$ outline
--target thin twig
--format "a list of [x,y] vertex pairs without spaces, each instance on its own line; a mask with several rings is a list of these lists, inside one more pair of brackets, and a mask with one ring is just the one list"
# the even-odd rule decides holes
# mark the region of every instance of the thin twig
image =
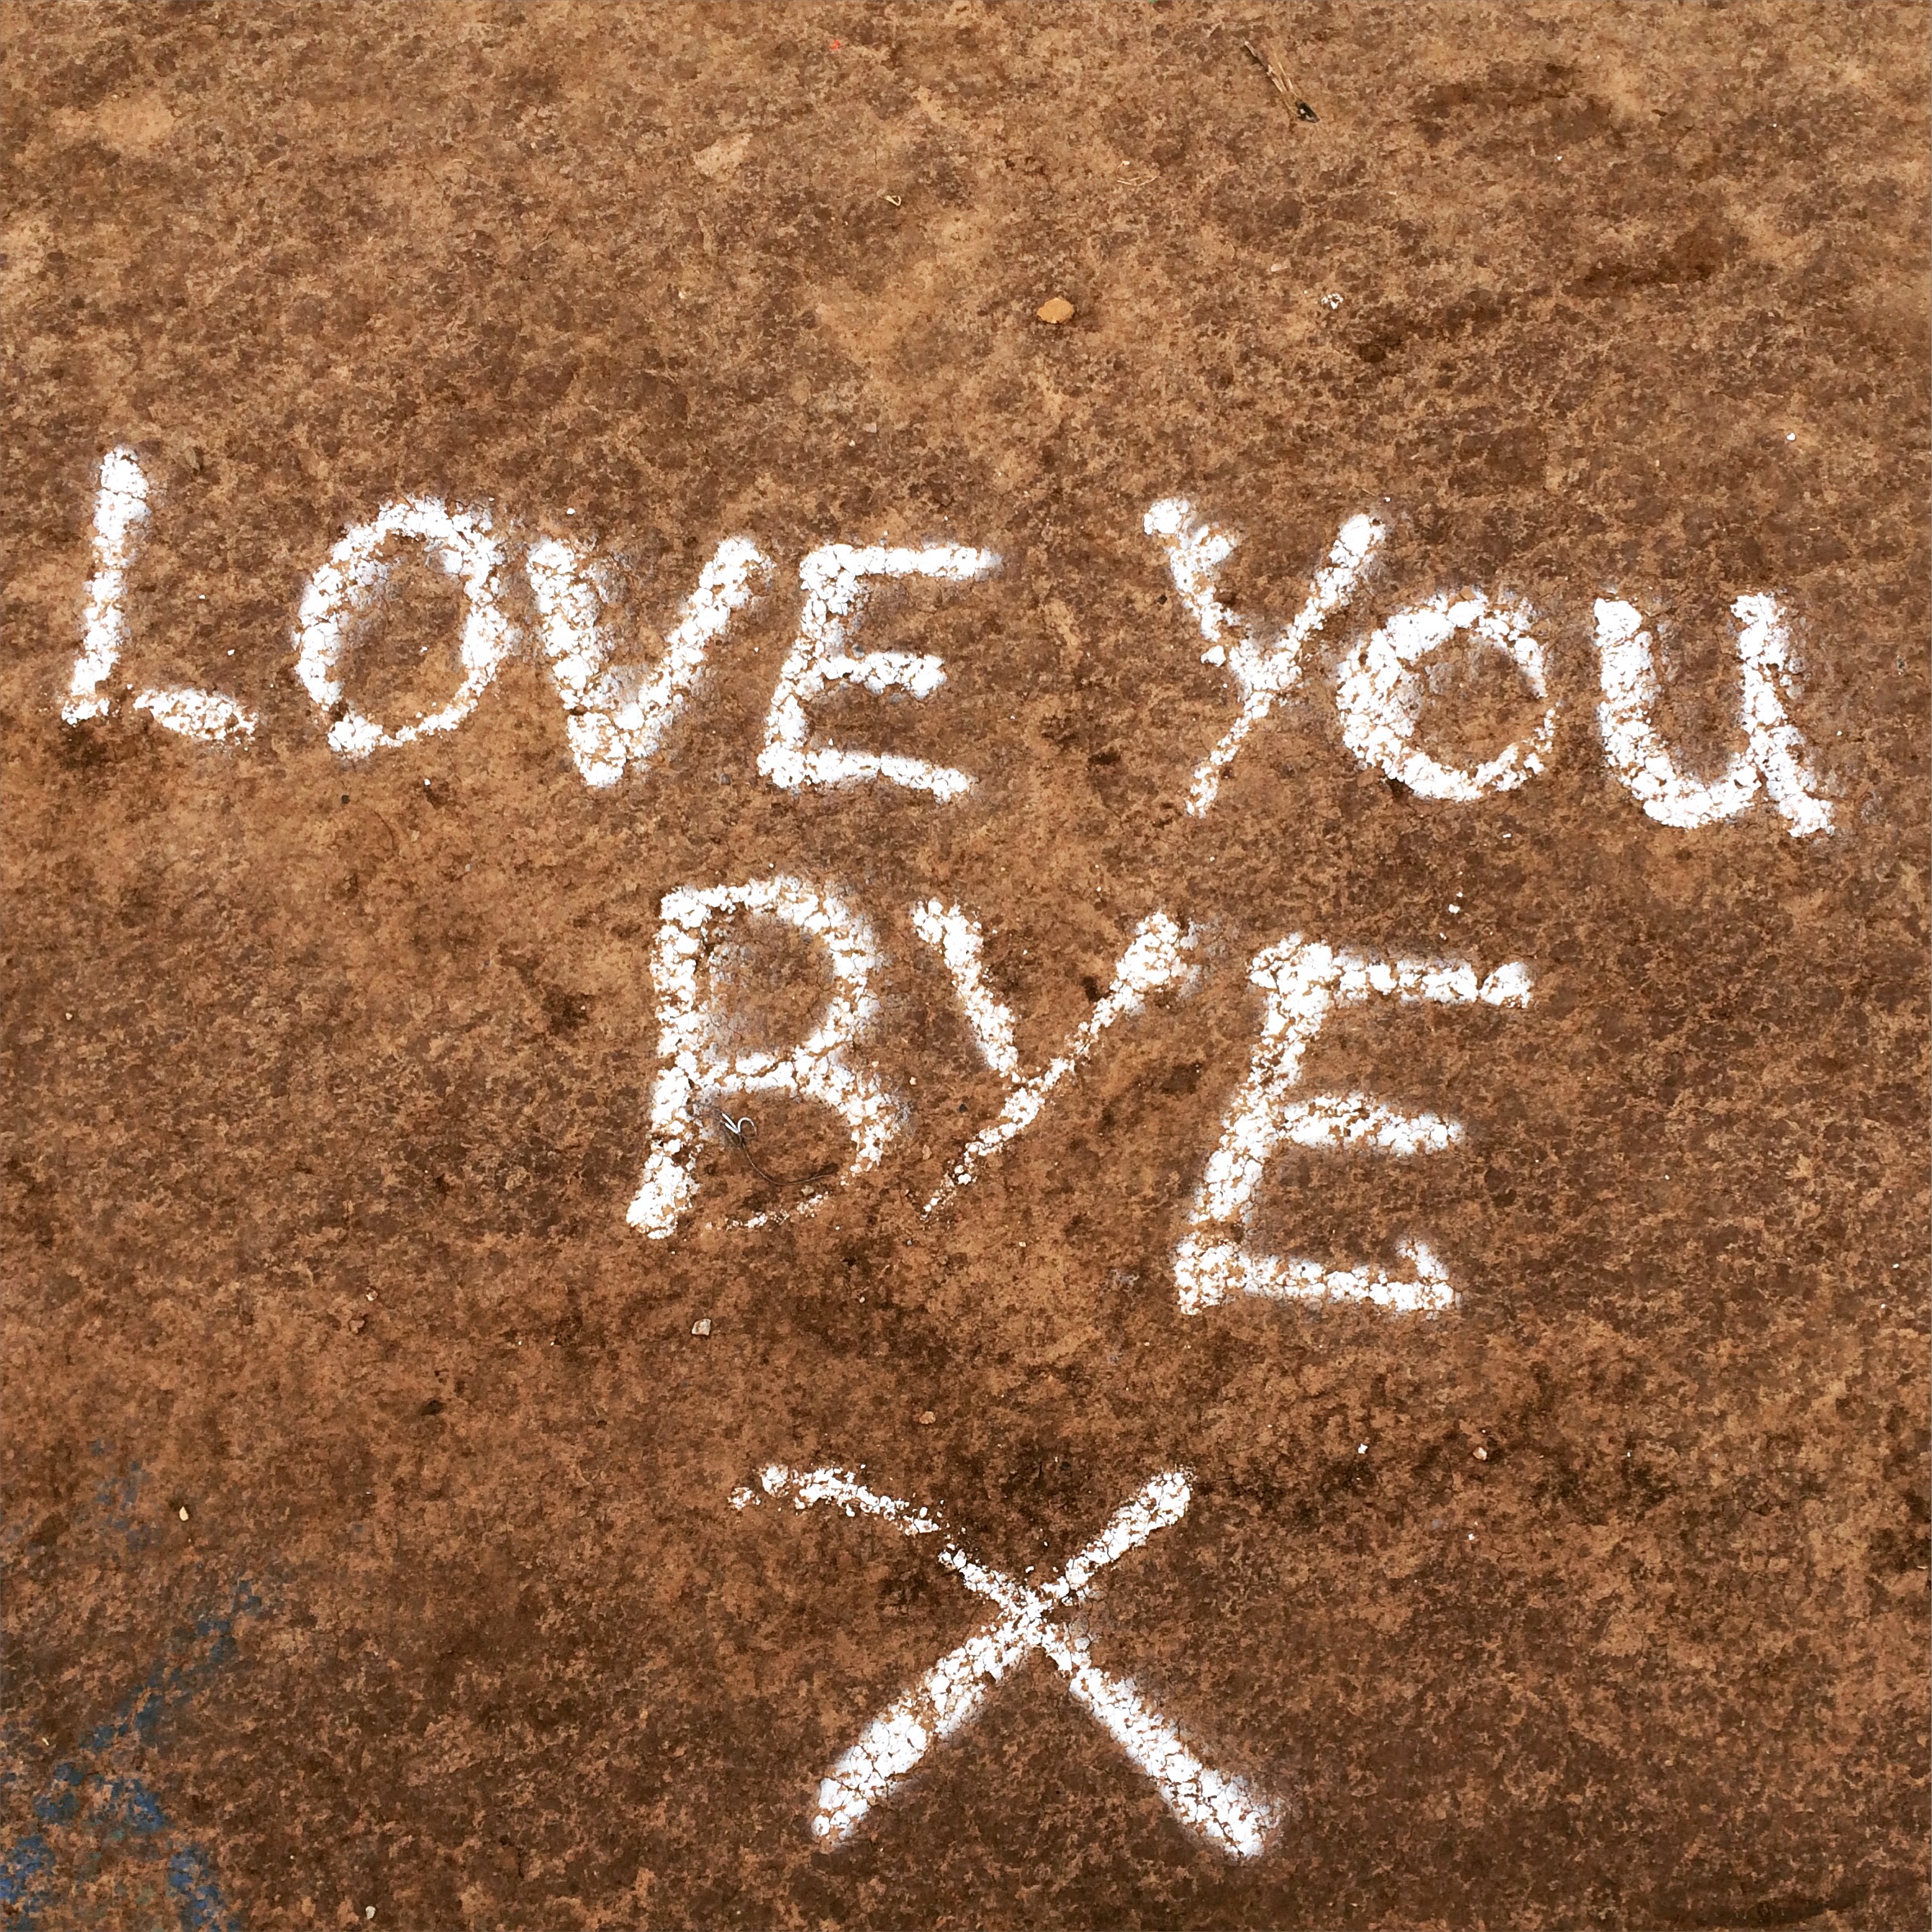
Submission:
[[836,1162],[794,1179],[783,1179],[769,1173],[751,1152],[748,1141],[758,1137],[759,1131],[756,1121],[748,1114],[734,1120],[721,1110],[717,1116],[727,1140],[741,1154],[755,1174],[770,1187],[807,1186],[837,1171]]
[[1244,39],[1240,43],[1243,50],[1262,69],[1270,83],[1286,104],[1292,107],[1298,118],[1312,122],[1319,119],[1315,111],[1303,96],[1283,64],[1272,56],[1265,56],[1256,49],[1251,42]]

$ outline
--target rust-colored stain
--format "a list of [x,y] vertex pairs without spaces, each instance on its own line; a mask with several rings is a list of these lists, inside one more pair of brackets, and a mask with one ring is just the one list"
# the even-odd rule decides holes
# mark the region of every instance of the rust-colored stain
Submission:
[[[1850,1926],[1922,1925],[1926,1912],[1927,16],[1921,6],[9,5],[4,89],[5,1779],[0,1898],[40,1926]],[[891,1104],[877,1166],[850,1175],[854,1141],[827,1106],[754,1091],[705,1116],[689,1210],[665,1239],[627,1223],[650,1149],[664,996],[656,963],[665,895],[777,879],[834,896],[870,934],[869,1027],[845,1050]],[[1296,936],[1366,959],[1522,963],[1528,1002],[1338,1000],[1307,1048],[1310,1092],[1435,1115],[1461,1131],[1434,1152],[1275,1147],[1245,1232],[1254,1251],[1404,1278],[1420,1242],[1453,1285],[1437,1313],[1251,1296],[1184,1306],[1175,1260],[1274,996],[1255,959]],[[485,517],[501,545],[500,610],[517,641],[457,728],[359,759],[330,749],[330,712],[295,677],[303,587],[350,528],[404,499]],[[1338,710],[1341,658],[1375,628],[1439,595],[1479,591],[1532,613],[1555,714],[1544,768],[1473,802],[1433,797],[1357,755]],[[1747,809],[1702,826],[1661,823],[1606,759],[1597,718],[1599,599],[1642,611],[1656,640],[1658,732],[1693,777],[1715,778],[1743,743],[1734,604],[1775,599],[1802,674],[1778,686],[1830,821],[1803,834],[1762,789]],[[646,667],[727,538],[771,567],[658,745],[615,785],[580,777],[525,563],[544,539],[595,552],[616,658]],[[952,798],[887,781],[789,791],[759,775],[768,709],[801,620],[800,561],[830,545],[979,547],[1000,563],[972,581],[881,581],[850,645],[944,660],[923,695],[851,679],[813,699],[813,738],[970,775]],[[1182,496],[1239,544],[1217,566],[1227,608],[1284,628],[1356,516],[1385,535],[1210,807],[1187,809],[1191,778],[1242,698],[1144,526],[1151,505]],[[916,906],[959,907],[1035,1075],[1101,1014],[1128,944],[1157,913],[1187,939],[1189,968],[1093,1033],[1037,1118],[925,1212],[1014,1082],[990,1064]],[[344,660],[344,701],[377,719],[433,710],[461,678],[461,586],[403,540]],[[726,919],[704,944],[731,1050],[791,1050],[830,997],[821,938],[772,919]],[[1014,1652],[849,1831],[814,1833],[823,1779],[936,1663],[988,1629]],[[116,604],[126,637],[104,712],[62,723],[94,572],[94,495],[108,451],[135,462],[149,510]],[[1473,768],[1543,709],[1503,658],[1448,651],[1431,664],[1416,730],[1442,760]],[[1268,1827],[1263,1849],[1194,1826],[1137,1764],[1107,1685],[1155,1716]],[[143,690],[222,693],[255,727],[205,744],[135,707]],[[839,1470],[941,1527],[835,1502],[794,1508],[810,1470]],[[1092,1562],[1074,1556],[1138,1495],[1156,1500]]]

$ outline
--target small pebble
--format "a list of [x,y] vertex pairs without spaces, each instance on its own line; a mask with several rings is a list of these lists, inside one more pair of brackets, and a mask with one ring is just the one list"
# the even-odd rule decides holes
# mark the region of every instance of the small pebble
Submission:
[[712,1324],[709,1318],[703,1318],[694,1323],[690,1332],[695,1337],[709,1337],[712,1332]]
[[1474,1459],[1483,1461],[1488,1460],[1488,1451],[1486,1447],[1479,1446],[1474,1449]]
[[936,1412],[927,1410],[919,1413],[917,1420],[921,1426],[932,1426],[936,1420]]
[[1071,319],[1075,312],[1073,305],[1064,297],[1056,295],[1048,299],[1036,311],[1038,319],[1050,325],[1060,325]]
[[185,1522],[189,1520],[189,1511],[185,1504],[180,1506],[178,1512],[180,1520]]

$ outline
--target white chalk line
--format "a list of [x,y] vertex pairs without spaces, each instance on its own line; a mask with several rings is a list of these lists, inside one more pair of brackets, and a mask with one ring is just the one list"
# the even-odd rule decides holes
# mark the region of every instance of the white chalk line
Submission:
[[835,682],[854,684],[877,695],[900,689],[920,699],[933,695],[945,681],[944,661],[935,656],[891,650],[851,654],[846,646],[863,614],[870,580],[920,576],[959,584],[985,579],[999,566],[996,553],[952,544],[919,547],[832,544],[808,553],[799,566],[804,601],[797,636],[781,667],[768,713],[766,740],[757,762],[759,773],[785,791],[877,780],[928,793],[945,803],[964,795],[975,781],[964,771],[896,754],[876,754],[811,742],[808,709]]
[[1308,640],[1351,597],[1386,535],[1383,525],[1367,514],[1345,522],[1324,566],[1310,581],[1308,599],[1292,624],[1271,636],[1220,602],[1215,586],[1219,567],[1240,541],[1232,531],[1197,518],[1188,499],[1177,497],[1159,500],[1146,513],[1142,528],[1162,544],[1177,594],[1207,640],[1203,661],[1229,669],[1243,694],[1241,714],[1192,776],[1186,809],[1191,816],[1204,815],[1214,801],[1223,771],[1278,698],[1291,691],[1300,681],[1301,654]]
[[[118,665],[128,642],[128,578],[150,519],[148,482],[135,452],[125,445],[107,451],[102,461],[93,519],[93,572],[87,586],[81,644],[61,715],[68,725],[110,715],[113,703],[103,688]],[[175,734],[210,744],[253,736],[255,717],[230,697],[193,687],[142,689],[133,696],[133,707]]]
[[385,503],[371,520],[349,528],[308,582],[299,600],[295,634],[296,675],[317,707],[332,714],[344,701],[340,665],[358,622],[367,617],[392,575],[387,550],[394,540],[417,543],[462,589],[463,612],[458,649],[462,679],[448,702],[406,725],[387,729],[352,707],[343,708],[327,731],[330,746],[347,759],[360,759],[379,748],[396,748],[454,728],[469,716],[504,663],[519,636],[503,605],[504,549],[485,509],[451,511],[437,498],[408,498]]
[[1473,591],[1457,598],[1442,594],[1413,608],[1401,611],[1346,654],[1338,668],[1335,697],[1343,741],[1359,761],[1407,786],[1419,797],[1468,803],[1518,787],[1543,771],[1553,746],[1556,710],[1547,708],[1529,739],[1516,740],[1473,769],[1447,765],[1422,750],[1414,742],[1425,690],[1419,666],[1461,633],[1509,658],[1538,699],[1548,697],[1544,649],[1531,631],[1533,613],[1520,602]]
[[[1785,703],[1797,668],[1783,606],[1761,592],[1734,599],[1744,750],[1707,782],[1682,770],[1656,729],[1658,690],[1652,638],[1636,606],[1614,598],[1595,601],[1600,730],[1609,768],[1650,817],[1674,828],[1697,829],[1738,815],[1762,787],[1795,837],[1829,832],[1835,820]],[[547,537],[531,545],[525,560],[577,769],[594,788],[615,785],[629,764],[646,765],[700,681],[708,652],[772,566],[748,537],[722,541],[652,668],[610,665],[597,565],[586,548]],[[835,681],[928,697],[945,681],[943,661],[927,654],[846,650],[871,579],[921,576],[956,583],[979,580],[999,566],[996,553],[952,544],[918,548],[833,544],[810,551],[799,566],[805,608],[772,699],[759,771],[785,790],[875,778],[955,800],[972,788],[972,776],[948,766],[810,744],[806,707]],[[295,635],[297,675],[317,704],[332,713],[343,700],[339,663],[353,626],[380,594],[390,572],[385,549],[394,538],[420,542],[463,587],[462,682],[445,705],[388,731],[352,709],[331,719],[330,744],[352,759],[453,728],[469,716],[517,641],[502,601],[503,549],[484,510],[451,512],[436,498],[394,499],[346,533],[302,592]],[[1469,802],[1518,786],[1544,769],[1553,744],[1553,707],[1530,735],[1470,770],[1443,764],[1414,743],[1423,694],[1418,668],[1460,632],[1509,656],[1538,698],[1547,696],[1547,665],[1528,605],[1474,591],[1401,611],[1342,657],[1335,692],[1342,736],[1353,754],[1424,796]],[[1278,699],[1297,686],[1305,643],[1351,597],[1386,536],[1383,524],[1366,514],[1346,521],[1293,622],[1269,631],[1219,601],[1216,576],[1239,540],[1175,496],[1150,506],[1142,528],[1162,545],[1177,594],[1206,641],[1203,660],[1228,668],[1243,693],[1241,714],[1192,776],[1187,810],[1197,817],[1212,806],[1223,772]],[[107,451],[100,465],[81,643],[60,713],[69,725],[112,713],[108,683],[128,645],[128,579],[149,521],[149,485],[135,452],[124,444]],[[226,695],[185,686],[139,690],[131,705],[172,732],[207,744],[253,737],[257,718]]]
[[[943,1523],[928,1510],[871,1490],[854,1473],[827,1465],[801,1473],[773,1463],[760,1472],[759,1486],[765,1496],[776,1496],[790,1492],[799,1510],[822,1502],[835,1502],[850,1516],[862,1514],[895,1524],[908,1536],[939,1533]],[[730,1501],[739,1512],[759,1501],[759,1492],[747,1486],[733,1492]]]
[[772,561],[746,537],[731,537],[722,541],[669,632],[655,668],[609,665],[612,645],[601,622],[604,600],[589,548],[547,537],[529,547],[526,566],[552,677],[566,707],[567,734],[578,772],[594,789],[617,784],[628,766],[645,768],[701,681],[709,651],[772,571]]
[[917,936],[939,951],[977,1046],[988,1065],[1011,1083],[1020,1079],[1020,1069],[1016,1046],[1014,1015],[987,985],[983,968],[983,935],[978,923],[956,904],[947,908],[932,899],[912,909],[911,921]]
[[62,716],[70,724],[108,714],[112,702],[101,689],[117,664],[126,640],[127,575],[139,554],[141,527],[149,520],[147,481],[134,451],[123,447],[109,450],[102,460],[93,516],[93,569],[87,586],[81,649],[75,665]]
[[1833,807],[1816,793],[1803,739],[1786,714],[1781,689],[1796,668],[1784,617],[1775,597],[1755,594],[1738,598],[1731,607],[1740,627],[1736,645],[1741,677],[1741,720],[1747,741],[1715,780],[1705,782],[1682,771],[1665,745],[1654,720],[1660,695],[1651,636],[1637,607],[1619,599],[1597,599],[1594,607],[1601,690],[1597,720],[1609,768],[1648,817],[1668,827],[1693,830],[1735,817],[1749,807],[1761,783],[1793,836],[1811,836],[1832,829]]
[[[1064,1050],[1036,1075],[1014,1086],[996,1120],[969,1141],[922,1211],[929,1214],[973,1182],[979,1168],[997,1151],[1028,1128],[1042,1111],[1050,1095],[1091,1053],[1104,1033],[1119,1018],[1138,1014],[1152,993],[1183,982],[1193,971],[1189,957],[1196,939],[1192,927],[1184,932],[1168,914],[1158,911],[1141,922],[1116,968],[1110,989],[1069,1040]],[[965,982],[957,970],[954,977],[977,1035],[982,1023],[997,1031],[999,1019],[986,1014],[976,1021]]]
[[[855,1148],[842,1178],[851,1178],[877,1166],[897,1126],[897,1110],[880,1081],[849,1060],[848,1050],[875,1022],[878,1005],[871,987],[877,955],[868,923],[830,890],[786,876],[710,889],[680,888],[663,895],[652,973],[658,998],[660,1069],[654,1083],[649,1149],[644,1174],[627,1212],[627,1223],[655,1240],[669,1237],[692,1203],[695,1152],[718,1103],[734,1094],[768,1092],[818,1101],[838,1114],[853,1137]],[[700,997],[699,966],[713,922],[733,912],[775,918],[820,943],[833,981],[826,1005],[811,1033],[789,1052],[731,1053],[725,1044],[717,1014]],[[752,1228],[813,1211],[829,1191],[820,1189],[787,1209],[773,1209],[748,1218],[741,1225]]]
[[1248,1247],[1259,1185],[1269,1160],[1284,1145],[1326,1151],[1380,1152],[1400,1158],[1448,1151],[1463,1140],[1460,1123],[1434,1114],[1396,1110],[1360,1094],[1304,1096],[1296,1092],[1305,1055],[1334,1008],[1378,996],[1411,1001],[1524,1007],[1531,996],[1531,977],[1524,962],[1509,962],[1479,982],[1473,964],[1463,960],[1383,957],[1343,950],[1294,934],[1255,955],[1248,977],[1267,996],[1260,1038],[1196,1194],[1174,1261],[1178,1305],[1187,1314],[1219,1305],[1235,1293],[1285,1300],[1360,1300],[1395,1313],[1433,1314],[1454,1306],[1455,1291],[1438,1258],[1419,1239],[1399,1244],[1410,1271],[1405,1277],[1372,1265],[1336,1270],[1310,1260],[1257,1254]]
[[[945,1655],[871,1722],[821,1782],[811,1831],[815,1837],[842,1843],[874,1807],[886,1800],[940,1740],[955,1736],[979,1713],[993,1688],[1035,1650],[1059,1670],[1075,1701],[1096,1719],[1138,1770],[1151,1780],[1182,1825],[1233,1857],[1258,1857],[1280,1820],[1281,1808],[1241,1780],[1204,1764],[1164,1717],[1145,1703],[1132,1680],[1116,1678],[1093,1662],[1089,1638],[1069,1630],[1054,1613],[1087,1600],[1098,1574],[1185,1515],[1192,1497],[1187,1474],[1175,1469],[1153,1477],[1050,1582],[1038,1588],[1013,1579],[948,1542],[936,1559],[970,1590],[994,1604],[999,1616]],[[944,1526],[932,1512],[869,1491],[850,1472],[831,1469],[795,1471],[775,1464],[761,1473],[760,1486],[765,1496],[791,1494],[798,1510],[822,1501],[891,1522],[907,1535],[938,1534]],[[733,1493],[732,1505],[741,1511],[760,1499],[749,1487]]]

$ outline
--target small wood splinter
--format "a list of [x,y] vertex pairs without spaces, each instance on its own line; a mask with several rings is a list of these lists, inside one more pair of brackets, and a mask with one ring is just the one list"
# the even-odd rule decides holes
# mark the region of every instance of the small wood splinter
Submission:
[[1319,117],[1278,60],[1260,52],[1250,41],[1244,39],[1241,43],[1243,50],[1262,69],[1276,91],[1286,103],[1292,106],[1298,119],[1315,123]]

